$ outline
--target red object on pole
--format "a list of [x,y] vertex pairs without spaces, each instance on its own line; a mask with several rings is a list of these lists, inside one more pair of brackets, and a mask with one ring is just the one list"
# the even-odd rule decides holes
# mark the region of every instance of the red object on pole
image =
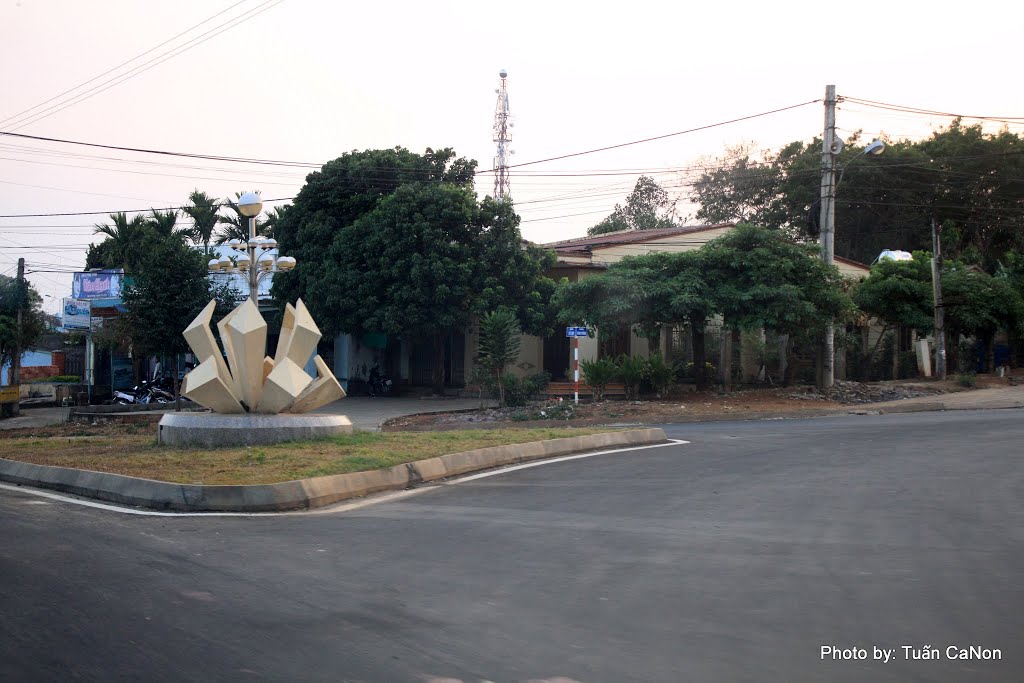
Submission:
[[578,405],[579,391],[579,336],[573,337],[574,363],[574,403]]

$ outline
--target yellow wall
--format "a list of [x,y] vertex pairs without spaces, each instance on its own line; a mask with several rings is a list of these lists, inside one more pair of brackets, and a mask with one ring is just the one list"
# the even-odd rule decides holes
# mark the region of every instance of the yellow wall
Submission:
[[663,253],[673,253],[689,251],[700,248],[706,242],[721,236],[731,230],[731,225],[698,232],[665,237],[648,241],[629,244],[616,244],[605,246],[597,246],[593,248],[592,257],[594,263],[614,263],[626,256],[658,252]]

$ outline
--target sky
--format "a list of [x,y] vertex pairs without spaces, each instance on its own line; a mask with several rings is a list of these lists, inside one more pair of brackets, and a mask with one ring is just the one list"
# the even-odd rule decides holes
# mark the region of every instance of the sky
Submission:
[[[449,146],[489,171],[495,152],[492,129],[500,69],[506,69],[513,130],[511,188],[525,239],[542,243],[582,236],[627,196],[641,172],[651,176],[679,200],[680,215],[691,213],[687,168],[745,142],[767,150],[822,134],[824,86],[835,83],[839,95],[942,112],[995,117],[1024,117],[1024,95],[1012,85],[1023,6],[1004,0],[978,8],[959,2],[687,2],[396,2],[356,3],[313,0],[177,0],[172,3],[120,0],[0,0],[0,131],[126,147],[321,164],[347,151],[402,146],[415,152]],[[0,274],[12,275],[21,256],[48,312],[56,312],[70,291],[71,272],[84,266],[85,250],[105,212],[181,206],[194,188],[219,198],[255,188],[268,200],[293,197],[310,169],[139,154],[0,136]],[[918,139],[949,123],[949,118],[893,111],[846,102],[837,109],[838,134]],[[678,136],[542,163],[533,162],[674,133]],[[481,197],[493,190],[493,176],[481,171],[476,188]],[[689,130],[794,106],[804,106],[693,132]],[[80,213],[95,215],[8,217],[14,214]]]

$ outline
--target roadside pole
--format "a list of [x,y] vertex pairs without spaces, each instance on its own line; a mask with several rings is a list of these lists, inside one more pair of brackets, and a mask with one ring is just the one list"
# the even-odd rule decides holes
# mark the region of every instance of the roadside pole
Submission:
[[578,405],[579,397],[579,337],[574,335],[573,340],[574,362],[574,404]]
[[937,380],[945,380],[947,371],[944,324],[944,310],[942,298],[941,279],[941,265],[940,238],[939,229],[936,225],[936,221],[933,217],[931,222],[933,246],[933,256],[931,260],[933,295],[933,305],[935,348],[936,353],[935,376]]
[[20,381],[21,359],[22,351],[21,344],[23,321],[23,309],[26,297],[25,276],[25,259],[19,257],[17,271],[17,300],[16,327],[14,351],[12,361],[11,384],[19,393],[18,397],[11,406],[11,414],[14,418],[20,415]]

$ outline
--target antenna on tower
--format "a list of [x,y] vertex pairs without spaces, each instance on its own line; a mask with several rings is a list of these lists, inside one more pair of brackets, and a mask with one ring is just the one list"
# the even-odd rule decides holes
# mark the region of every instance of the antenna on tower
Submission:
[[510,151],[507,146],[511,141],[511,125],[508,96],[506,83],[507,71],[503,68],[499,74],[501,81],[500,87],[497,91],[497,99],[493,132],[493,140],[496,144],[496,155],[494,159],[495,179],[493,196],[497,199],[510,199],[510,180],[508,170],[508,158]]

